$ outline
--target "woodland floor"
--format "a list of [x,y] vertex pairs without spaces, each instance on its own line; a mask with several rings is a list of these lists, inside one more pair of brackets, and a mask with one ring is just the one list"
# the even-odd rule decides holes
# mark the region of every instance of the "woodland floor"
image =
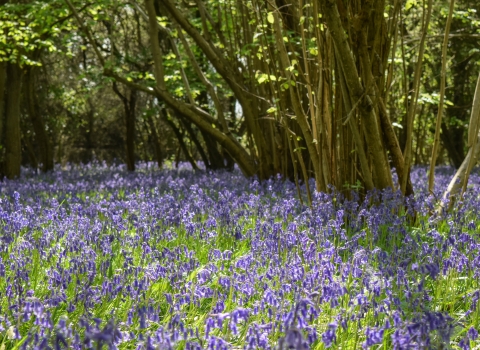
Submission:
[[436,218],[428,216],[454,172],[449,168],[437,168],[435,197],[426,193],[426,168],[415,168],[411,175],[417,195],[406,200],[391,191],[371,193],[361,202],[355,195],[349,200],[334,194],[314,193],[311,208],[301,204],[294,184],[277,180],[263,183],[246,179],[239,173],[195,173],[187,168],[159,171],[144,163],[136,173],[128,173],[122,168],[100,166],[78,167],[37,176],[24,171],[22,179],[0,183],[0,329],[0,349],[35,348],[100,348],[105,345],[112,349],[321,349],[329,347],[341,349],[370,348],[377,349],[474,348],[479,346],[480,309],[478,305],[480,273],[480,178],[478,170],[473,174],[465,198],[453,211]]

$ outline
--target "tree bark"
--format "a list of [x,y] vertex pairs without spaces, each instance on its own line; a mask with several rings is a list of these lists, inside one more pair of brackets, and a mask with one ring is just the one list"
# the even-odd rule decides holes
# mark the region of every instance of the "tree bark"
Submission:
[[[470,147],[466,156],[464,160],[451,180],[446,190],[443,195],[443,199],[440,205],[437,209],[437,213],[438,213],[445,209],[449,211],[452,209],[455,202],[456,197],[463,188],[467,187],[469,175],[474,166],[478,161],[480,154],[480,141],[479,136],[477,136],[477,141],[474,147]],[[445,207],[446,203],[448,203],[447,209]]]
[[147,115],[147,120],[153,139],[154,145],[155,155],[159,169],[162,169],[163,163],[163,158],[162,149],[158,135],[157,129],[154,121],[153,116],[149,115],[148,117]]
[[7,80],[8,88],[6,93],[5,124],[5,147],[6,151],[5,160],[5,174],[10,180],[20,176],[21,158],[21,141],[20,118],[20,111],[22,76],[22,72],[20,66],[15,63],[7,63]]
[[[199,170],[198,166],[190,153],[184,140],[183,135],[180,130],[175,124],[166,114],[166,113],[161,112],[159,113],[163,114],[163,118],[168,125],[169,125],[176,136],[179,143],[179,145],[185,156],[187,160],[192,166],[193,170]],[[178,158],[177,161],[178,163]]]
[[[368,45],[366,36],[363,30],[358,30],[358,37],[359,45],[358,49],[361,65],[365,77],[366,85],[375,87],[373,88],[375,98],[372,102],[376,103],[380,119],[381,130],[383,131],[384,140],[391,157],[398,176],[400,187],[403,182],[404,176],[407,176],[406,183],[406,188],[405,195],[408,196],[413,194],[413,187],[411,183],[409,172],[405,174],[404,167],[404,158],[397,138],[395,134],[385,106],[383,101],[381,92],[379,87],[384,85],[376,80],[383,78],[384,72],[377,69],[376,77],[372,71],[372,63],[367,49]],[[369,23],[364,23],[365,27]]]
[[130,171],[135,171],[135,144],[136,122],[136,111],[137,91],[134,89],[129,89],[130,94],[129,98],[128,98],[120,92],[116,83],[113,83],[113,89],[116,94],[120,97],[124,106],[125,119],[126,131],[126,157],[127,169]]
[[25,75],[25,87],[24,87],[27,109],[35,134],[38,147],[38,151],[40,155],[40,161],[42,164],[42,171],[46,172],[53,169],[53,154],[51,145],[49,141],[47,133],[46,133],[44,120],[40,114],[40,109],[36,98],[34,89],[35,85],[34,78],[34,67],[27,67]]
[[[364,150],[364,144],[358,128],[356,120],[350,119],[348,122],[352,133],[362,172],[363,181],[365,186],[366,190],[372,190],[374,186],[370,169],[368,165],[368,160]],[[348,94],[344,76],[342,71],[340,68],[338,76],[339,83],[342,90],[343,97],[343,101],[345,108],[347,112],[352,110],[352,106],[349,94]]]
[[381,136],[378,126],[377,117],[370,98],[366,96],[364,89],[360,83],[359,76],[346,34],[343,28],[336,3],[329,0],[324,0],[325,18],[326,21],[338,52],[338,60],[343,69],[348,91],[351,96],[353,101],[360,101],[360,110],[362,118],[362,124],[364,128],[369,152],[372,158],[375,159],[374,166],[374,186],[380,189],[389,187],[393,188],[393,184],[390,167],[384,153]]
[[202,136],[204,140],[209,157],[210,167],[213,171],[214,170],[220,169],[225,167],[223,155],[218,151],[217,145],[217,142],[213,139],[206,133],[205,132],[201,132]]
[[5,89],[7,76],[6,71],[6,62],[0,62],[0,181],[4,175],[4,152],[5,142],[4,138],[5,110],[5,100],[6,96]]
[[126,137],[127,159],[127,167],[129,171],[135,171],[135,145],[136,123],[136,111],[137,91],[133,89],[130,89],[130,95],[128,103],[125,107],[126,117]]
[[182,117],[178,119],[180,119],[185,129],[188,133],[190,136],[191,141],[194,143],[207,170],[208,168],[209,170],[211,164],[196,134],[190,122],[183,117]]

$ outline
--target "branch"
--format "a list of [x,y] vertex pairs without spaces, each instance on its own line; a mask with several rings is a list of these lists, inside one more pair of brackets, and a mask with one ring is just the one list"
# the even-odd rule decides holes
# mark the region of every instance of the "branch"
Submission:
[[[52,28],[61,23],[75,16],[72,14],[61,18],[49,25]],[[83,6],[83,7],[78,10],[78,13],[80,13],[84,11],[85,9],[91,5],[93,5],[93,3],[88,3]]]
[[77,20],[78,23],[82,30],[87,36],[88,39],[93,47],[96,54],[102,66],[105,66],[105,61],[98,48],[89,30],[88,29],[83,23],[78,13],[73,5],[70,1],[71,0],[65,0],[65,1],[70,9]]
[[[480,40],[480,34],[449,34],[448,38],[458,38],[475,39]],[[404,42],[405,44],[409,44],[409,43],[421,40],[421,38],[416,37],[405,41]],[[431,35],[426,37],[427,39],[438,38],[444,38],[444,35],[438,34],[440,35]]]

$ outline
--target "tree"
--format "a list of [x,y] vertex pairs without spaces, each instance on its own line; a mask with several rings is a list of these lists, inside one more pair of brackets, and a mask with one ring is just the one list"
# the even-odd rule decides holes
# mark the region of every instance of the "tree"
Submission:
[[[37,23],[42,15],[62,33],[31,27],[22,35],[34,44],[36,38],[44,41],[26,49],[12,36],[8,61],[21,56],[20,65],[25,72],[23,96],[29,103],[25,114],[33,127],[35,139],[25,138],[25,147],[39,150],[41,163],[51,165],[52,144],[62,144],[55,147],[56,152],[72,159],[73,145],[83,139],[88,150],[98,149],[103,139],[93,137],[93,130],[105,133],[100,126],[103,121],[115,119],[100,114],[115,97],[123,103],[110,107],[118,118],[122,115],[121,127],[110,124],[110,130],[125,147],[122,157],[131,171],[135,168],[135,159],[155,159],[162,165],[162,157],[184,157],[195,169],[200,158],[208,169],[231,168],[234,161],[246,175],[266,179],[279,174],[286,178],[305,183],[310,194],[309,179],[313,178],[317,190],[328,191],[330,184],[347,194],[353,188],[398,188],[406,195],[413,194],[408,172],[412,164],[428,161],[427,155],[433,144],[433,118],[429,117],[439,101],[439,83],[427,77],[441,69],[431,55],[442,46],[430,44],[436,37],[441,39],[442,15],[446,3],[386,1],[373,2],[351,1],[276,1],[270,2],[227,0],[220,7],[217,0],[196,0],[194,5],[174,0],[147,0],[143,3],[126,1],[96,0],[88,4],[69,0],[50,0],[47,4],[57,11],[53,17],[45,14],[28,16],[30,23]],[[41,121],[39,110],[45,110],[38,96],[45,91],[44,74],[34,66],[43,62],[52,62],[62,49],[66,53],[55,75],[67,77],[71,71],[82,79],[82,83],[69,82],[76,99],[70,99],[63,91],[64,100],[55,103],[64,116]],[[441,123],[443,147],[440,155],[459,153],[462,146],[450,147],[447,135],[455,130],[449,123]],[[450,98],[448,84],[461,78],[445,70],[447,115],[462,101],[456,97]],[[62,79],[54,78],[47,85],[46,91],[62,90]],[[34,5],[9,7],[10,14],[35,10]],[[472,79],[463,79],[465,100],[473,90]],[[461,14],[454,12],[452,28],[455,36],[461,25],[454,20]],[[398,183],[393,183],[392,168],[398,174]],[[467,47],[456,41],[463,56]],[[170,134],[167,148],[161,135]]]

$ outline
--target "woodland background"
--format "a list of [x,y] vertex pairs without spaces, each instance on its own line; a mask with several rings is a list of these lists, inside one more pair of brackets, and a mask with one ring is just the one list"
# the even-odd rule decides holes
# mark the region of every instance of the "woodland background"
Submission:
[[[448,1],[418,0],[266,0],[147,0],[143,1],[107,0],[48,0],[44,1],[0,0],[0,174],[9,178],[19,177],[22,165],[49,172],[56,164],[87,163],[97,160],[112,163],[124,162],[132,172],[137,161],[156,161],[159,165],[189,161],[194,169],[201,160],[207,169],[232,169],[236,163],[245,175],[266,179],[279,174],[298,183],[314,177],[316,189],[325,191],[330,184],[341,190],[394,187],[406,194],[413,193],[408,172],[413,165],[428,165],[450,164],[459,169],[469,150],[477,146],[480,106],[473,103],[480,64],[480,3],[475,0]],[[477,159],[473,158],[466,163],[472,166]],[[395,167],[398,178],[391,176]]]

